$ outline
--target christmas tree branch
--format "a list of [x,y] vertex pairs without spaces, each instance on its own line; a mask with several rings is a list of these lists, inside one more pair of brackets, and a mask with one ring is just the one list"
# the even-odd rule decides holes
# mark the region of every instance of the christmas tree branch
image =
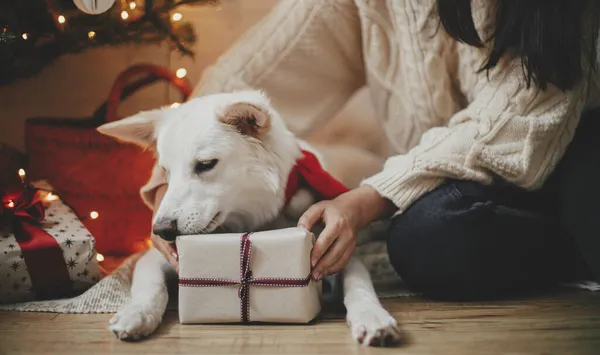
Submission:
[[179,51],[185,55],[193,56],[194,53],[183,44],[179,37],[174,34],[170,24],[171,23],[164,20],[159,16],[154,13],[150,18],[150,20],[154,25],[163,35],[168,37],[176,47]]
[[10,43],[11,42],[17,38],[15,35],[9,32],[0,31],[0,44]]
[[[218,4],[219,0],[145,0],[144,6],[128,8],[132,0],[123,3],[128,7],[121,8],[116,5],[106,13],[95,16],[86,15],[75,8],[71,0],[28,0],[26,1],[0,1],[0,85],[9,83],[38,74],[46,66],[64,54],[81,52],[91,48],[129,44],[158,44],[166,40],[172,44],[174,49],[187,56],[195,55],[189,45],[195,42],[196,36],[190,23],[181,22],[171,23],[171,12],[182,5],[197,5]],[[128,12],[127,17],[122,17],[123,12]],[[64,17],[59,22],[59,15]]]

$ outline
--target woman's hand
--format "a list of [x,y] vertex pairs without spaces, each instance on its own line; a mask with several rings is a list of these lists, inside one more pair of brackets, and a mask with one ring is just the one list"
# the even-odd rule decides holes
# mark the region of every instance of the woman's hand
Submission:
[[340,271],[348,262],[356,246],[356,233],[358,229],[356,222],[356,217],[358,213],[353,206],[349,206],[336,200],[330,201],[322,201],[310,207],[300,219],[298,225],[310,230],[315,223],[321,220],[325,223],[325,228],[317,240],[313,248],[311,256],[311,263],[313,267],[313,271],[312,275],[315,280],[320,280],[323,276]]
[[313,267],[312,275],[315,280],[319,280],[324,276],[339,272],[346,266],[356,246],[356,235],[359,230],[375,220],[392,214],[395,208],[391,202],[381,197],[375,190],[368,186],[361,187],[344,194],[333,200],[316,203],[307,210],[299,220],[298,226],[310,229],[319,221],[324,221],[325,228],[318,238],[313,248],[311,256],[311,263]]
[[[177,255],[171,243],[169,243],[153,233],[151,237],[153,247],[157,249],[166,259],[178,273],[178,262]],[[167,189],[167,184],[159,186],[156,190],[154,208],[155,212],[157,210],[165,194]]]

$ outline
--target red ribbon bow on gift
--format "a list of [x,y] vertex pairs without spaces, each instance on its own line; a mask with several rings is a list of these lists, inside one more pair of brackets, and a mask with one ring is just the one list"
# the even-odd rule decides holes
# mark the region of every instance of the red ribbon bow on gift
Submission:
[[240,251],[240,280],[234,280],[219,278],[179,278],[179,285],[185,287],[213,287],[239,285],[238,291],[238,295],[241,300],[240,317],[242,323],[250,323],[249,307],[250,303],[250,286],[285,287],[305,287],[309,285],[310,281],[310,275],[304,278],[270,278],[266,277],[260,278],[252,278],[251,261],[251,246],[250,232],[241,236]]
[[24,259],[36,298],[41,299],[48,299],[67,296],[71,295],[71,288],[72,284],[60,245],[55,238],[44,230],[41,224],[45,217],[45,211],[39,195],[39,189],[24,184],[19,190],[11,194],[0,194],[2,205],[0,212],[0,220],[7,221],[22,253],[20,257]]
[[[31,225],[37,225],[42,222],[45,216],[45,211],[37,190],[33,188],[24,187],[11,196],[7,194],[1,194],[3,203],[0,209],[0,218],[10,218],[14,225],[16,223],[24,227]],[[27,234],[14,235],[20,241],[27,239],[31,236]]]

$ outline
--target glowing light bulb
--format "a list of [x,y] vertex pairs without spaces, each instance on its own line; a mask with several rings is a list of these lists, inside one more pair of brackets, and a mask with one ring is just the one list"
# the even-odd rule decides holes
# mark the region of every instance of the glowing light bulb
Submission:
[[130,2],[129,4],[129,8],[132,10],[134,10],[136,7],[138,5],[134,2]]
[[129,13],[126,11],[122,11],[121,13],[121,17],[123,20],[127,20],[129,17]]
[[96,258],[97,261],[100,262],[104,261],[104,259],[105,259],[103,255],[99,253],[97,253]]
[[182,19],[183,15],[180,13],[174,13],[172,16],[172,20],[175,21],[179,21]]
[[46,200],[49,201],[54,201],[58,199],[58,196],[52,193],[48,193],[47,197],[46,195]]
[[184,68],[179,68],[178,70],[177,68],[176,75],[178,78],[182,78],[186,76],[187,74],[187,70]]
[[7,204],[8,209],[9,208],[13,208],[15,205],[14,201],[10,200]]
[[90,215],[89,215],[91,219],[95,220],[96,219],[99,217],[99,213],[95,211],[90,212]]
[[96,31],[92,31],[88,32],[88,38],[91,39],[95,38],[96,33],[94,32]]
[[28,39],[28,33],[23,33],[22,36],[23,39],[26,40]]
[[19,177],[21,181],[21,182],[25,184],[26,182],[26,173],[24,169],[19,169],[18,172]]
[[66,20],[65,16],[61,15],[60,14],[57,18],[57,19],[60,24],[64,24],[66,21]]
[[179,102],[175,102],[174,104],[173,102],[170,106],[171,108],[175,108],[180,106],[181,104]]

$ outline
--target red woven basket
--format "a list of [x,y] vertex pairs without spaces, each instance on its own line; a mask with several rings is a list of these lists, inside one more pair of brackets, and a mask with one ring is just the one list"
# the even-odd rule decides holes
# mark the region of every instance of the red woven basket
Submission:
[[139,189],[149,178],[154,161],[153,153],[132,144],[120,142],[97,132],[96,128],[104,123],[117,120],[117,109],[120,102],[138,90],[159,80],[166,80],[177,88],[186,101],[192,90],[188,81],[177,77],[167,69],[148,64],[141,64],[130,67],[118,76],[109,94],[108,100],[96,110],[92,117],[84,119],[54,118],[31,118],[26,121],[26,148],[29,155],[29,168],[28,175],[33,179],[47,179],[66,202],[75,208],[79,214],[84,215],[96,210],[101,218],[93,220],[89,219],[83,222],[96,239],[96,247],[100,253],[110,255],[129,255],[145,248],[151,231],[151,222],[152,212],[143,203],[139,194]]

